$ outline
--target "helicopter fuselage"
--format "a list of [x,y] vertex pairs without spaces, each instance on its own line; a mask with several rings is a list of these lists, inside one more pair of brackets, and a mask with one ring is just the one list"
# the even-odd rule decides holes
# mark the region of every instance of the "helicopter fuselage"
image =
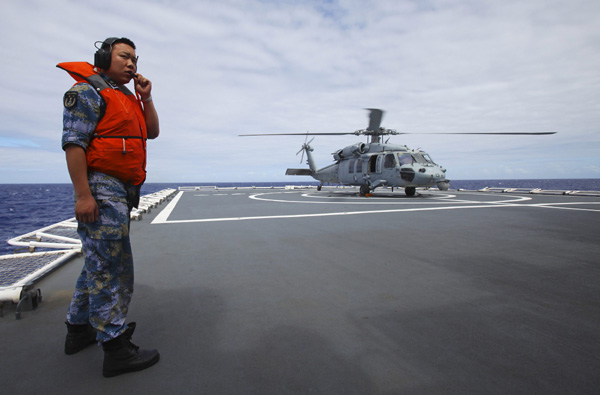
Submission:
[[407,146],[378,143],[360,143],[345,148],[333,153],[335,163],[320,169],[316,169],[312,155],[313,148],[306,144],[303,148],[307,154],[307,158],[310,169],[302,173],[299,169],[289,169],[287,174],[308,175],[324,183],[360,186],[360,195],[365,195],[379,187],[393,187],[405,188],[406,194],[410,196],[414,195],[417,187],[437,187],[442,190],[447,190],[450,182],[445,179],[446,170],[435,163],[425,151],[411,149]]

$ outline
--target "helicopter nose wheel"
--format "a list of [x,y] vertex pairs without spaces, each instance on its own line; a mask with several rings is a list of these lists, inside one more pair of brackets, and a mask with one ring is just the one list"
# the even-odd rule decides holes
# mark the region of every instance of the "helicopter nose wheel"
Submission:
[[414,196],[416,192],[416,188],[414,187],[406,187],[405,190],[405,194],[410,197]]
[[360,186],[359,196],[365,196],[370,193],[370,187],[368,185],[364,184]]

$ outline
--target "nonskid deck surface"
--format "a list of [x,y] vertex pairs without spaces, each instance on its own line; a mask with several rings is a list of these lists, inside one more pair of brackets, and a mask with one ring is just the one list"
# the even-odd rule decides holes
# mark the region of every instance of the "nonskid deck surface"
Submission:
[[0,326],[6,356],[1,362],[5,388],[13,392],[77,393],[81,388],[140,393],[274,394],[297,393],[342,394],[466,394],[595,393],[600,387],[600,304],[599,242],[600,197],[437,191],[422,191],[415,199],[385,190],[363,199],[353,189],[326,189],[322,190],[188,190],[131,226],[136,270],[136,288],[128,319],[138,323],[133,341],[142,347],[158,348],[162,361],[148,370],[105,380],[101,375],[102,351],[94,346],[73,356],[64,356],[64,315],[83,260],[79,257],[39,283],[45,298],[41,306],[17,321],[5,314]]

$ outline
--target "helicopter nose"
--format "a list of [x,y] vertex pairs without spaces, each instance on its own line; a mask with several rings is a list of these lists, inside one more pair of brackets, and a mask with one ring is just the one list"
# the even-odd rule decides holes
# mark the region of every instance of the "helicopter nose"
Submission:
[[420,181],[425,182],[436,182],[441,181],[445,179],[445,170],[441,168],[423,167],[418,169],[416,175]]

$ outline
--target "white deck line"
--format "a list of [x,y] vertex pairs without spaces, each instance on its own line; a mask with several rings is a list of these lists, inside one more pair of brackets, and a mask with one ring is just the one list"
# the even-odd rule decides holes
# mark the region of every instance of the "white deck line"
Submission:
[[321,217],[342,216],[351,215],[374,214],[384,214],[406,212],[431,211],[477,208],[490,208],[507,207],[520,206],[513,204],[499,204],[497,205],[458,206],[419,208],[409,208],[401,209],[379,210],[352,211],[324,213],[300,214],[281,215],[269,216],[237,217],[230,217],[183,220],[168,220],[169,213],[163,217],[156,217],[152,224],[171,224],[192,223],[215,222],[237,221],[254,220],[283,219]]
[[[559,204],[561,203],[522,204],[525,201],[533,200],[529,197],[523,196],[506,200],[496,201],[482,201],[470,202],[462,200],[453,203],[462,205],[437,207],[406,208],[379,210],[345,211],[339,212],[300,214],[277,215],[267,216],[229,217],[176,220],[170,220],[168,219],[175,208],[184,192],[180,191],[176,197],[158,214],[152,222],[152,224],[171,224],[194,223],[222,222],[235,221],[282,219],[305,218],[340,216],[370,214],[385,214],[407,212],[418,212],[463,209],[471,209],[501,207],[510,207],[529,206],[543,208],[565,209],[572,210],[596,212],[600,212],[600,210],[568,207],[556,207],[560,205],[575,204],[600,204],[600,202],[578,202]],[[262,200],[270,202],[291,203],[320,204],[366,204],[355,202],[327,202],[267,199],[263,197],[265,195],[287,193],[297,193],[295,192],[271,192],[251,195],[249,198],[257,200]],[[435,204],[448,203],[449,202],[435,202]],[[369,202],[370,205],[377,202]],[[470,205],[463,205],[462,204],[470,203]]]
[[152,224],[166,223],[168,219],[168,218],[174,209],[182,195],[183,195],[184,191],[180,191],[171,201],[155,218],[151,223]]

